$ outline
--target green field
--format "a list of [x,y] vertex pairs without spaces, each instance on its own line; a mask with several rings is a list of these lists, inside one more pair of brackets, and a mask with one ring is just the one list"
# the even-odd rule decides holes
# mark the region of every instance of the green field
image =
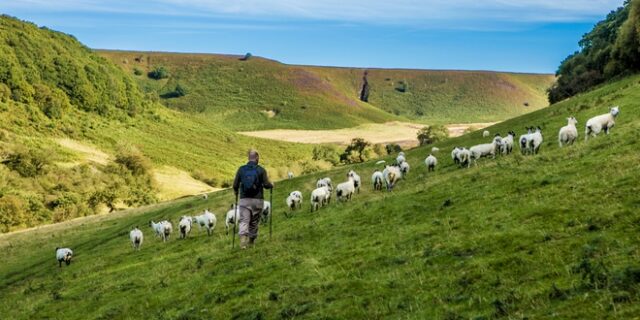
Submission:
[[[364,123],[407,119],[426,123],[494,122],[503,120],[548,106],[546,90],[556,79],[551,75],[523,74],[492,72],[371,69],[368,77],[371,87],[369,103],[363,103],[358,100],[364,69],[286,65],[272,60],[255,57],[247,61],[240,61],[238,56],[220,55],[114,51],[97,51],[100,55],[109,59],[135,77],[143,91],[167,106],[179,110],[191,112],[234,130],[244,131],[281,128],[294,129],[330,129],[351,127]],[[146,73],[158,67],[166,67],[170,77],[160,80],[150,79]],[[167,97],[178,84],[186,88],[188,93],[182,97]],[[400,81],[407,84],[405,93],[398,91]],[[269,117],[265,111],[275,111],[275,116]],[[141,71],[140,75],[133,74],[135,69]]]
[[[72,319],[113,319],[144,318],[167,319],[302,319],[383,319],[392,318],[415,319],[581,319],[634,318],[640,313],[640,270],[638,240],[640,220],[638,143],[640,136],[640,77],[634,76],[541,110],[489,127],[491,133],[513,130],[520,134],[526,126],[542,125],[545,141],[538,156],[524,156],[518,154],[480,161],[477,167],[457,169],[449,158],[451,147],[485,142],[478,131],[438,144],[440,165],[435,173],[427,174],[423,162],[431,147],[414,149],[407,154],[412,170],[392,193],[372,193],[369,181],[374,163],[339,168],[278,183],[274,195],[275,213],[273,238],[269,240],[264,227],[257,247],[248,251],[230,250],[230,239],[224,236],[222,218],[233,198],[228,191],[213,194],[208,200],[189,198],[151,208],[75,221],[26,232],[0,235],[0,246],[5,258],[0,266],[0,314],[11,319],[59,318]],[[205,208],[213,209],[219,222],[211,239],[196,230],[190,239],[165,243],[153,237],[147,221],[168,218],[175,223],[180,215],[196,213]],[[349,203],[333,203],[318,213],[308,213],[308,196],[317,177],[326,176],[342,182],[348,169],[356,169],[364,179],[363,191]],[[610,135],[583,142],[582,129],[578,144],[560,150],[557,145],[557,132],[569,115],[576,115],[581,129],[589,117],[606,112],[611,105],[620,105],[622,111]],[[304,210],[286,219],[283,206],[285,195],[298,188],[305,196]],[[53,255],[55,246],[67,246],[75,250],[75,262],[59,269]],[[132,252],[127,233],[135,225],[141,226],[146,236],[141,252]],[[265,162],[273,161],[272,154],[263,158]]]

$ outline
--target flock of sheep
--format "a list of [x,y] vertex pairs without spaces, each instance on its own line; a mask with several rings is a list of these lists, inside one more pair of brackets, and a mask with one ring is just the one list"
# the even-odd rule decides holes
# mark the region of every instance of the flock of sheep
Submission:
[[[512,152],[515,141],[515,132],[511,131],[504,138],[497,134],[490,143],[476,145],[468,149],[463,147],[455,147],[451,153],[452,161],[462,167],[470,167],[472,159],[477,166],[477,159],[490,156],[494,158],[499,153],[507,155]],[[384,183],[388,192],[392,190],[398,181],[410,171],[410,165],[406,160],[404,152],[400,152],[393,165],[386,165],[383,171],[377,170],[372,174],[371,179],[373,190],[381,191]],[[210,237],[217,222],[215,215],[207,209],[201,215],[193,216],[182,216],[178,222],[180,238],[186,239],[189,234],[194,223],[198,225],[200,229],[205,228]],[[611,107],[610,112],[592,118],[587,121],[585,131],[585,140],[604,131],[607,135],[615,124],[615,120],[619,113],[619,107]],[[334,190],[332,180],[327,177],[317,180],[315,189],[311,193],[310,200],[311,204],[310,209],[312,213],[329,204]],[[359,175],[351,169],[346,175],[347,181],[338,184],[335,189],[336,198],[340,201],[350,201],[354,195],[359,193],[362,181]],[[540,127],[529,127],[526,134],[521,135],[517,141],[523,154],[538,154],[543,141],[542,131]],[[574,143],[578,137],[578,132],[576,126],[578,122],[575,117],[569,117],[567,125],[560,129],[558,135],[558,142],[560,147]],[[158,222],[150,221],[149,225],[158,237],[166,242],[173,231],[173,227],[170,221],[165,220]],[[292,191],[285,200],[287,207],[291,210],[302,209],[303,195],[301,191]],[[63,262],[70,265],[74,252],[68,248],[56,248],[56,258],[61,268]],[[143,233],[137,226],[129,232],[131,244],[134,250],[140,250],[143,240]],[[233,204],[226,215],[225,226],[227,235],[231,225],[238,223],[239,215],[237,208]],[[431,154],[424,161],[428,171],[434,171],[438,162],[437,158],[432,154],[440,150],[434,147]],[[261,222],[266,223],[271,217],[271,205],[270,201],[265,201],[263,211],[261,215]],[[484,130],[483,137],[489,137],[490,133]],[[375,164],[384,164],[386,161],[379,161]],[[290,180],[293,175],[289,173]]]

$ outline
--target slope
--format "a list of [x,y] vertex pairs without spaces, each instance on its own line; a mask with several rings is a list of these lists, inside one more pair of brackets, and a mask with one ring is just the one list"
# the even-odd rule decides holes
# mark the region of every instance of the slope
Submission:
[[[344,167],[279,183],[274,193],[275,213],[273,238],[269,240],[264,229],[257,248],[245,251],[231,250],[220,224],[211,239],[196,231],[189,240],[160,243],[145,224],[152,219],[170,218],[174,223],[179,216],[211,208],[221,221],[233,197],[229,192],[214,193],[208,200],[189,198],[119,216],[76,221],[23,233],[0,235],[0,248],[6,257],[0,267],[0,312],[12,318],[25,319],[63,316],[67,319],[152,317],[160,319],[367,318],[453,319],[534,318],[628,318],[639,314],[640,271],[637,233],[640,219],[638,143],[640,124],[640,77],[634,76],[541,110],[488,128],[493,133],[535,125],[543,126],[546,139],[538,156],[513,155],[480,161],[479,166],[460,170],[450,162],[448,152],[454,145],[471,145],[485,140],[478,131],[441,143],[440,166],[434,174],[426,174],[422,162],[430,147],[416,149],[407,154],[413,169],[392,193],[372,193],[368,177],[375,167],[373,163]],[[340,182],[348,169],[355,169],[364,177],[363,191],[350,203],[334,203],[313,215],[303,210],[286,219],[281,205],[288,191],[301,189],[307,198],[317,177],[328,176]],[[559,150],[555,135],[570,114],[577,116],[581,128],[588,117],[606,112],[610,105],[620,105],[622,112],[611,134]],[[54,257],[54,246],[68,246],[76,250],[76,259],[70,266],[58,269]],[[128,242],[128,230],[135,225],[143,226],[147,236],[141,252],[132,252]]]
[[[243,62],[239,56],[145,52],[97,51],[135,76],[143,90],[171,108],[194,112],[232,129],[245,131],[282,128],[291,129],[330,129],[350,127],[369,122],[382,122],[407,118],[427,123],[494,122],[536,110],[547,106],[546,90],[556,79],[551,75],[500,73],[496,72],[368,69],[368,80],[371,87],[369,103],[361,103],[358,98],[362,85],[363,69],[285,65],[274,61],[255,57]],[[160,67],[168,69],[168,78],[159,80],[149,78],[147,73]],[[177,85],[187,89],[187,95],[177,96],[173,94]]]

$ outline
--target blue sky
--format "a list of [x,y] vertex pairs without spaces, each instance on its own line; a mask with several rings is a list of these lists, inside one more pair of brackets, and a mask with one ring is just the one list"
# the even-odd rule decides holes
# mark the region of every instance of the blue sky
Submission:
[[113,0],[14,0],[0,2],[0,12],[71,34],[90,47],[110,49],[242,54],[246,52],[292,64],[398,68],[486,70],[552,73],[566,56],[576,50],[579,38],[610,11],[622,4],[623,0],[342,0]]

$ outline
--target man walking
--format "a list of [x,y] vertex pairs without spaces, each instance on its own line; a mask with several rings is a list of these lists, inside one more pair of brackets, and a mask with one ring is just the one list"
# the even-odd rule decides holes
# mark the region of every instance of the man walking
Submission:
[[236,197],[241,196],[238,204],[239,210],[239,227],[240,245],[241,249],[246,249],[248,245],[253,245],[258,235],[258,229],[262,211],[264,206],[263,188],[270,189],[274,187],[269,181],[265,169],[258,165],[259,161],[259,153],[253,149],[248,152],[248,163],[239,168],[234,180],[233,187]]

